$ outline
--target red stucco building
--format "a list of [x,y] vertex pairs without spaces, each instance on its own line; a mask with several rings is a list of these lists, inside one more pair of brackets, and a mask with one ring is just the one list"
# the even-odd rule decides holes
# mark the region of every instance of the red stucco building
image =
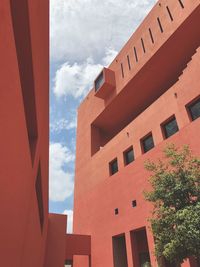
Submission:
[[66,259],[69,263],[74,257],[74,262],[78,261],[79,257],[89,260],[90,248],[90,236],[66,235],[66,215],[48,214],[48,185],[49,129],[49,0],[0,0],[0,55],[1,61],[0,98],[1,102],[0,107],[0,146],[1,150],[0,171],[0,266],[5,267],[63,267]]
[[[1,68],[0,91],[0,124],[1,128],[0,135],[1,158],[0,165],[0,266],[9,267],[63,267],[64,263],[71,264],[75,267],[138,267],[149,261],[153,267],[157,266],[153,253],[154,246],[152,234],[148,227],[147,219],[152,207],[144,201],[142,191],[149,186],[147,181],[148,175],[142,166],[146,158],[156,159],[162,155],[162,149],[168,141],[178,145],[189,144],[195,154],[200,155],[199,139],[200,125],[200,86],[198,77],[200,65],[200,27],[200,4],[198,0],[165,0],[159,1],[110,66],[104,69],[94,82],[94,87],[80,106],[78,116],[74,217],[74,234],[66,234],[67,217],[63,215],[48,214],[48,163],[49,127],[49,0],[0,0],[1,23],[0,28],[0,48]],[[184,263],[182,267],[197,267],[197,263],[191,259]]]
[[[104,69],[95,80],[93,88],[79,107],[78,114],[77,144],[74,207],[74,232],[80,234],[86,234],[91,236],[91,267],[141,267],[146,262],[151,262],[151,266],[156,267],[157,263],[153,253],[154,247],[153,236],[148,227],[147,219],[150,215],[151,205],[144,200],[143,191],[149,187],[148,180],[149,174],[144,169],[144,160],[149,159],[155,160],[162,156],[162,150],[168,142],[178,145],[189,144],[195,154],[200,155],[199,135],[200,131],[200,84],[199,80],[200,58],[200,0],[160,0],[154,7],[108,68]],[[182,267],[198,266],[193,259],[185,261]]]

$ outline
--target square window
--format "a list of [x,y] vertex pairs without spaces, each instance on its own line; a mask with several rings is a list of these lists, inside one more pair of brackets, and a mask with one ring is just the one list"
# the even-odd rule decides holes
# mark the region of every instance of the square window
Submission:
[[152,149],[154,147],[154,143],[152,134],[149,134],[148,136],[143,139],[142,140],[141,142],[143,153],[145,153]]
[[125,165],[127,165],[134,161],[134,154],[133,147],[130,148],[126,151],[124,153],[124,161]]
[[132,207],[136,207],[137,205],[137,204],[136,200],[133,200],[132,203]]
[[193,121],[200,117],[200,98],[198,99],[194,102],[189,105],[188,106],[188,110],[192,121]]
[[117,171],[118,173],[118,162],[116,158],[114,161],[113,159],[113,161],[109,163],[110,175],[112,175],[116,173]]
[[118,215],[119,213],[119,211],[117,207],[114,211],[115,211],[115,215]]
[[172,118],[163,124],[162,125],[163,132],[164,136],[164,138],[167,138],[171,136],[177,132],[179,131],[179,130],[176,119],[174,116],[173,118]]

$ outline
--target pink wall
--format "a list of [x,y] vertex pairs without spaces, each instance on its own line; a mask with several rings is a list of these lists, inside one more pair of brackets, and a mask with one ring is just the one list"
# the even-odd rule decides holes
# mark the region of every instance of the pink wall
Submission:
[[[48,133],[49,123],[48,119],[49,109],[49,62],[48,47],[49,43],[48,38],[49,32],[48,15],[49,17],[48,1],[31,0],[27,1],[28,5],[22,0],[18,1],[18,7],[14,6],[16,2],[4,0],[0,2],[1,17],[0,38],[4,42],[0,42],[1,72],[0,87],[1,87],[0,94],[1,103],[0,108],[0,124],[1,128],[0,137],[1,156],[0,165],[0,200],[1,214],[0,227],[1,231],[0,236],[0,245],[1,265],[7,267],[14,266],[18,267],[29,266],[43,266],[44,246],[47,229],[48,199]],[[25,118],[25,107],[27,107],[27,117],[31,120],[34,116],[31,108],[30,108],[33,98],[30,98],[30,104],[23,96],[23,84],[26,84],[26,90],[31,96],[34,95],[37,121],[38,134],[35,154],[32,160],[27,129],[29,127]],[[41,230],[35,185],[40,161],[41,168],[42,190],[44,219],[43,232]],[[26,51],[20,51],[20,46],[23,41],[26,45]],[[31,68],[34,76],[34,82],[31,78]],[[30,27],[28,32],[28,21],[30,21]],[[23,75],[19,72],[24,68]],[[23,31],[23,40],[20,38]],[[27,69],[27,75],[25,75]]]
[[48,232],[46,244],[46,248],[45,267],[63,267],[65,262],[65,258],[66,242],[65,243],[66,227],[67,219],[65,215],[50,214],[49,217]]
[[[199,21],[200,11],[200,2],[187,0],[183,2],[186,7],[182,8],[178,1],[166,1],[158,2],[151,12],[131,38],[110,66],[115,72],[117,82],[115,93],[105,101],[95,96],[94,90],[91,91],[79,107],[78,118],[76,164],[74,207],[74,233],[91,235],[92,252],[91,263],[93,267],[113,266],[112,237],[120,234],[125,233],[129,267],[139,267],[133,265],[133,256],[131,250],[131,243],[130,232],[146,226],[152,267],[158,266],[153,252],[154,248],[153,238],[147,220],[151,213],[152,206],[144,200],[143,191],[149,188],[148,178],[149,174],[144,168],[144,161],[148,159],[156,160],[163,155],[162,151],[166,144],[172,142],[178,145],[189,144],[195,154],[200,155],[199,139],[197,134],[200,130],[200,120],[190,121],[185,105],[200,95],[199,83],[200,53],[199,47],[200,43],[200,29],[196,26]],[[127,106],[131,107],[136,116],[118,132],[96,153],[91,156],[92,137],[98,142],[100,136],[94,135],[96,129],[91,130],[91,124],[96,122],[95,126],[100,126],[104,135],[108,133],[113,124],[121,123],[121,116],[125,113]],[[130,59],[133,60],[133,46],[139,47],[141,35],[147,43],[147,32],[150,25],[154,33],[155,43],[148,43],[145,55],[140,46],[138,55],[139,63],[134,62],[133,68],[129,71],[128,67],[124,67],[125,76],[121,76],[120,63],[125,62],[131,48]],[[162,133],[161,124],[173,115],[176,117],[180,131],[165,141]],[[156,147],[144,155],[142,151],[140,140],[151,131],[153,136]],[[130,146],[134,147],[135,161],[125,167],[123,154]],[[109,163],[117,157],[119,171],[111,177],[109,173]],[[166,12],[166,5],[169,6],[174,17],[173,23]],[[160,32],[156,17],[160,17],[165,32]],[[132,200],[137,200],[137,207],[132,208]],[[114,214],[114,208],[119,208],[119,215]],[[176,57],[180,48],[183,56]],[[192,38],[187,39],[187,35],[190,31]],[[168,74],[172,75],[173,81],[169,79]],[[182,59],[187,55],[187,59],[184,63]],[[163,92],[159,89],[164,83]],[[177,73],[177,65],[180,69]],[[155,83],[159,80],[159,86]],[[176,67],[171,66],[176,63]]]

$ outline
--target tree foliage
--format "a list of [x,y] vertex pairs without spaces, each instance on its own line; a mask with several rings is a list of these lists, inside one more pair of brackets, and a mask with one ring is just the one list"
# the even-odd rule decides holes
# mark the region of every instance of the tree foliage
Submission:
[[160,160],[156,163],[148,160],[145,164],[145,168],[152,173],[150,180],[152,187],[152,191],[148,192],[145,192],[145,199],[153,203],[154,209],[150,220],[154,237],[155,237],[155,253],[158,258],[164,258],[178,266],[185,259],[191,256],[200,259],[200,158],[193,156],[188,146],[179,149],[172,144],[167,146],[164,152],[165,158],[164,160]]

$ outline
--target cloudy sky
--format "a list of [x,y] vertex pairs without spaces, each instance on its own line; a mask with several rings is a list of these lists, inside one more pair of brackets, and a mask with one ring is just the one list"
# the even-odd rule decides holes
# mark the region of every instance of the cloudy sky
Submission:
[[69,214],[69,226],[68,231],[71,231],[73,211],[74,162],[75,158],[76,124],[76,110],[80,103],[91,88],[94,79],[103,67],[109,65],[114,58],[155,3],[157,0],[50,0],[50,84],[51,88],[50,97],[50,186],[49,190],[50,198],[50,212]]

